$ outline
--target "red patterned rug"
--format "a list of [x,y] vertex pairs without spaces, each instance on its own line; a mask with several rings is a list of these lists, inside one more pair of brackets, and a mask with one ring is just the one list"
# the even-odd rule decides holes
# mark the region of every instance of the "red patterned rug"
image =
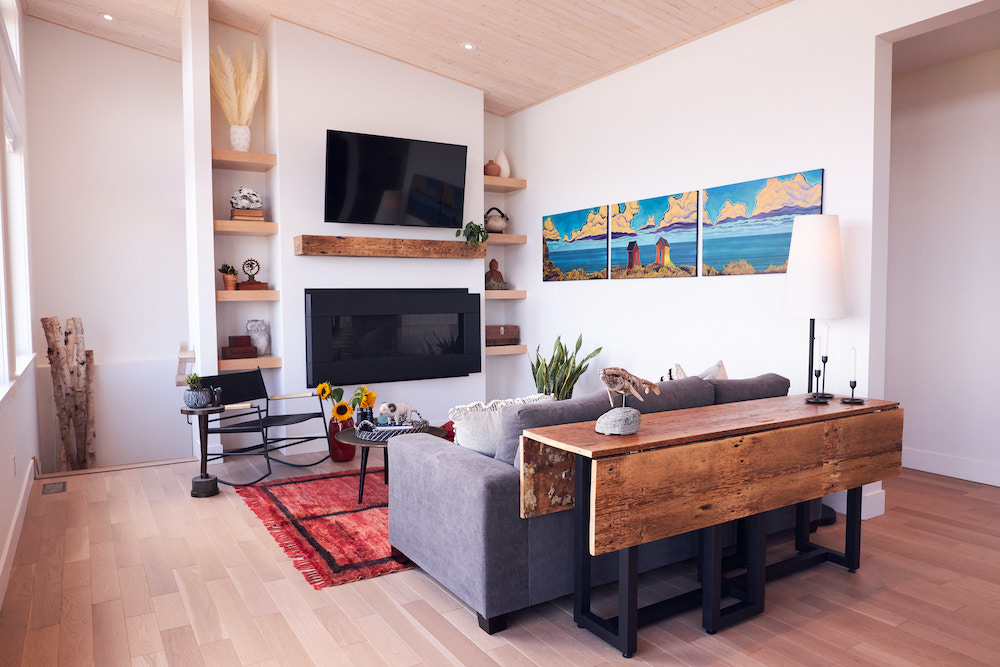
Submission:
[[363,503],[359,505],[357,499],[360,471],[356,470],[279,480],[235,488],[249,507],[264,523],[268,530],[312,586],[317,589],[410,568],[391,559],[388,535],[388,489],[383,481],[383,468],[368,468]]

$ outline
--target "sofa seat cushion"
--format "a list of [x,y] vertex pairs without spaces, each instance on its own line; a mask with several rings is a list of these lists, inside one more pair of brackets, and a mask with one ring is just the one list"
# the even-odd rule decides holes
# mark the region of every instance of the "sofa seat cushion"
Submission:
[[706,381],[714,387],[715,395],[714,403],[719,404],[775,397],[787,396],[790,386],[790,381],[782,376],[772,373],[768,373],[753,378],[739,379],[710,379]]
[[[501,428],[500,439],[497,444],[496,458],[512,465],[516,465],[519,437],[524,430],[538,427],[595,420],[612,408],[607,391],[602,390],[567,400],[508,407],[501,410]],[[642,403],[632,397],[627,404],[647,413],[712,405],[715,393],[712,385],[697,376],[677,381],[659,383],[661,394],[644,394]],[[616,406],[622,400],[616,396]]]

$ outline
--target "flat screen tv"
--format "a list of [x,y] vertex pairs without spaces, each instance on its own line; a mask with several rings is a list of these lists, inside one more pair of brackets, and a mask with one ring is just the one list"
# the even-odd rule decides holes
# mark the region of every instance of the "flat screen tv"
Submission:
[[462,227],[465,184],[467,146],[332,130],[327,130],[325,197],[325,222],[341,222],[455,228]]

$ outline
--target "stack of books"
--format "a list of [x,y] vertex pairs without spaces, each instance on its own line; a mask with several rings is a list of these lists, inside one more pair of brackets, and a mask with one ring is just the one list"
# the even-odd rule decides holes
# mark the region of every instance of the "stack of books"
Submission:
[[263,209],[235,209],[231,209],[231,220],[263,221]]

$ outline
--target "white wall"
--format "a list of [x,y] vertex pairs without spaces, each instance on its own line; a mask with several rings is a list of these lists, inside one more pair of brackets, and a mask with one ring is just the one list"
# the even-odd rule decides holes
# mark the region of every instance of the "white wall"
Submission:
[[1000,49],[897,76],[893,81],[891,186],[886,391],[906,407],[903,460],[904,466],[1000,486],[1000,460],[993,414],[995,394],[989,387],[1000,374],[1000,354],[995,335],[1000,328],[1000,297],[995,276],[996,250],[1000,245],[995,197],[1000,165]]
[[[576,390],[598,389],[596,368],[619,365],[656,380],[676,361],[694,373],[723,358],[732,378],[774,371],[791,379],[793,393],[806,391],[808,323],[782,315],[785,275],[543,283],[541,279],[541,220],[548,214],[732,183],[806,169],[825,168],[824,212],[840,215],[846,278],[847,317],[832,321],[827,389],[836,393],[849,392],[850,348],[858,348],[858,394],[882,397],[881,374],[869,372],[884,365],[880,346],[870,344],[882,313],[872,311],[873,269],[884,265],[885,255],[873,256],[873,233],[888,222],[873,213],[888,184],[875,178],[879,147],[876,83],[886,62],[876,36],[971,3],[965,2],[890,0],[884,2],[797,0],[510,117],[505,128],[507,153],[519,166],[518,176],[529,179],[527,190],[507,200],[516,230],[530,234],[528,247],[518,254],[507,253],[508,279],[529,290],[529,299],[511,308],[514,321],[527,323],[522,342],[548,350],[557,334],[572,340],[582,331],[586,350],[604,346]],[[881,513],[884,497],[877,484],[865,491],[865,517]],[[512,393],[526,393],[533,388],[526,368],[512,382]]]
[[[293,237],[304,234],[455,240],[452,230],[323,222],[326,129],[335,129],[468,145],[467,183],[464,220],[481,219],[483,207],[482,178],[484,127],[481,91],[288,23],[275,20],[269,30],[268,150],[278,154],[278,166],[270,173],[268,196],[280,231],[275,246],[271,245],[268,278],[281,292],[281,300],[272,310],[280,326],[272,324],[273,344],[283,359],[282,378],[285,392],[301,391],[306,385],[304,347],[304,288],[437,288],[466,288],[481,295],[486,267],[481,259],[428,259],[301,257],[293,256]],[[407,400],[434,424],[446,421],[448,407],[485,397],[484,372],[465,377],[371,385],[381,400]]]
[[[657,380],[675,361],[696,372],[722,357],[732,377],[745,377],[772,370],[791,378],[793,393],[806,390],[807,322],[782,315],[784,275],[542,283],[540,228],[543,215],[815,168],[825,168],[824,211],[840,215],[847,282],[848,317],[832,322],[828,390],[849,392],[850,347],[858,347],[859,395],[878,395],[882,389],[868,386],[868,366],[883,361],[869,358],[871,264],[885,259],[872,256],[875,49],[878,34],[950,9],[962,3],[889,1],[880,3],[798,0],[507,118],[507,154],[519,164],[519,176],[528,178],[528,190],[507,200],[516,230],[529,233],[529,248],[507,256],[512,279],[529,288],[529,300],[514,307],[515,320],[532,323],[524,335],[530,349],[540,342],[544,351],[559,333],[566,339],[584,332],[585,348],[605,347],[592,367],[617,365]],[[596,373],[586,375],[577,390],[598,388]],[[531,389],[528,372],[518,375],[518,392]]]
[[[190,434],[177,409],[182,399],[173,381],[179,342],[187,339],[185,272],[181,75],[180,64],[30,18],[25,21],[25,83],[31,142],[28,197],[32,241],[30,254],[33,316],[83,317],[87,347],[94,350],[97,364],[97,459],[99,466],[190,455]],[[42,354],[37,368],[41,450],[47,469],[51,470],[60,447],[54,420],[49,370]],[[35,350],[47,349],[38,321],[33,324]]]

